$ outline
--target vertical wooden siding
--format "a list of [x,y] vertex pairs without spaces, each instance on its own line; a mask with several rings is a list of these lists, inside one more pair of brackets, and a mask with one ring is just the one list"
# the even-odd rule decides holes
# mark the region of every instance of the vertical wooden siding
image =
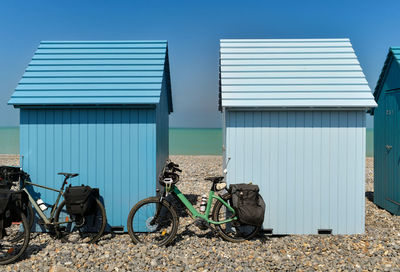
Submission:
[[[400,126],[399,128],[400,116],[399,108],[400,102],[400,95],[398,91],[394,90],[400,86],[399,72],[400,74],[399,63],[396,61],[392,61],[388,68],[388,72],[382,78],[382,91],[379,97],[378,106],[374,112],[374,202],[379,206],[389,211],[394,214],[400,215],[400,206],[389,200],[400,202],[399,162],[400,154],[400,140],[398,136],[400,133]],[[393,146],[390,150],[386,149],[386,145]],[[385,92],[389,90],[395,91]]]
[[226,115],[226,159],[230,158],[227,177],[229,183],[252,182],[260,186],[261,193],[267,205],[264,229],[273,229],[273,234],[316,234],[319,229],[331,229],[334,234],[364,233],[365,132],[365,113],[361,111],[228,111]]
[[[81,174],[69,182],[73,185],[87,184],[91,186],[100,188],[100,193],[103,198],[107,213],[108,224],[112,226],[126,226],[126,221],[130,208],[139,200],[155,193],[155,170],[156,152],[155,109],[21,109],[20,122],[20,138],[23,169],[29,173],[33,182],[56,188],[61,187],[62,177],[57,175],[58,172],[76,172]],[[56,194],[52,192],[35,188],[45,202],[51,203],[55,200]]]

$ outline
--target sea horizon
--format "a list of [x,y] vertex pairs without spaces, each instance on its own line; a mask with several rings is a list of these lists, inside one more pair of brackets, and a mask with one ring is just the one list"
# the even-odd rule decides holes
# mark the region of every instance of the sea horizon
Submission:
[[[170,155],[222,155],[222,128],[197,128],[175,127],[169,129],[169,145]],[[0,154],[19,154],[19,126],[0,126]],[[373,128],[366,128],[366,157],[373,157]]]

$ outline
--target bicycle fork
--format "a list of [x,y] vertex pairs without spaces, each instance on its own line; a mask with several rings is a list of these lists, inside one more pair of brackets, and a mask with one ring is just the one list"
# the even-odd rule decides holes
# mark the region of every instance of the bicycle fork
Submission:
[[157,221],[159,216],[160,216],[161,208],[162,207],[161,202],[162,202],[164,198],[162,197],[160,197],[159,201],[156,205],[156,210],[153,218],[150,222],[150,225],[155,225]]

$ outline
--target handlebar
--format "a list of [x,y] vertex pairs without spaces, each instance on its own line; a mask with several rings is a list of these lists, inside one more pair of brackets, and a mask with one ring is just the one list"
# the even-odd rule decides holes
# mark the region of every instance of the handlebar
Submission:
[[11,189],[12,186],[18,184],[18,182],[23,181],[29,178],[29,174],[16,167],[1,166],[0,177],[0,187]]
[[178,168],[179,166],[179,165],[172,162],[169,162],[167,166],[170,168]]
[[179,169],[179,165],[172,162],[169,162],[167,166],[167,168],[168,168],[173,172],[183,172],[181,171],[183,170]]

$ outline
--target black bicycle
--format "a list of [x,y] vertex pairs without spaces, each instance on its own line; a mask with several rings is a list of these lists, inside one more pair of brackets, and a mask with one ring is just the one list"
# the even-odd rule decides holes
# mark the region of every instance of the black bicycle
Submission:
[[[79,175],[76,173],[57,173],[65,177],[60,190],[59,190],[30,182],[28,173],[21,176],[21,188],[27,195],[31,205],[27,204],[27,216],[30,230],[34,221],[34,209],[39,217],[38,224],[42,226],[57,238],[61,239],[64,242],[69,242],[74,243],[79,242],[94,243],[100,238],[104,231],[107,223],[105,209],[99,198],[98,189],[94,189],[87,186],[69,186],[65,188],[69,179]],[[51,207],[50,215],[46,216],[44,212],[48,207],[43,201],[39,200],[35,201],[28,189],[26,185],[35,186],[59,193],[55,202]],[[62,195],[66,199],[59,204]]]

